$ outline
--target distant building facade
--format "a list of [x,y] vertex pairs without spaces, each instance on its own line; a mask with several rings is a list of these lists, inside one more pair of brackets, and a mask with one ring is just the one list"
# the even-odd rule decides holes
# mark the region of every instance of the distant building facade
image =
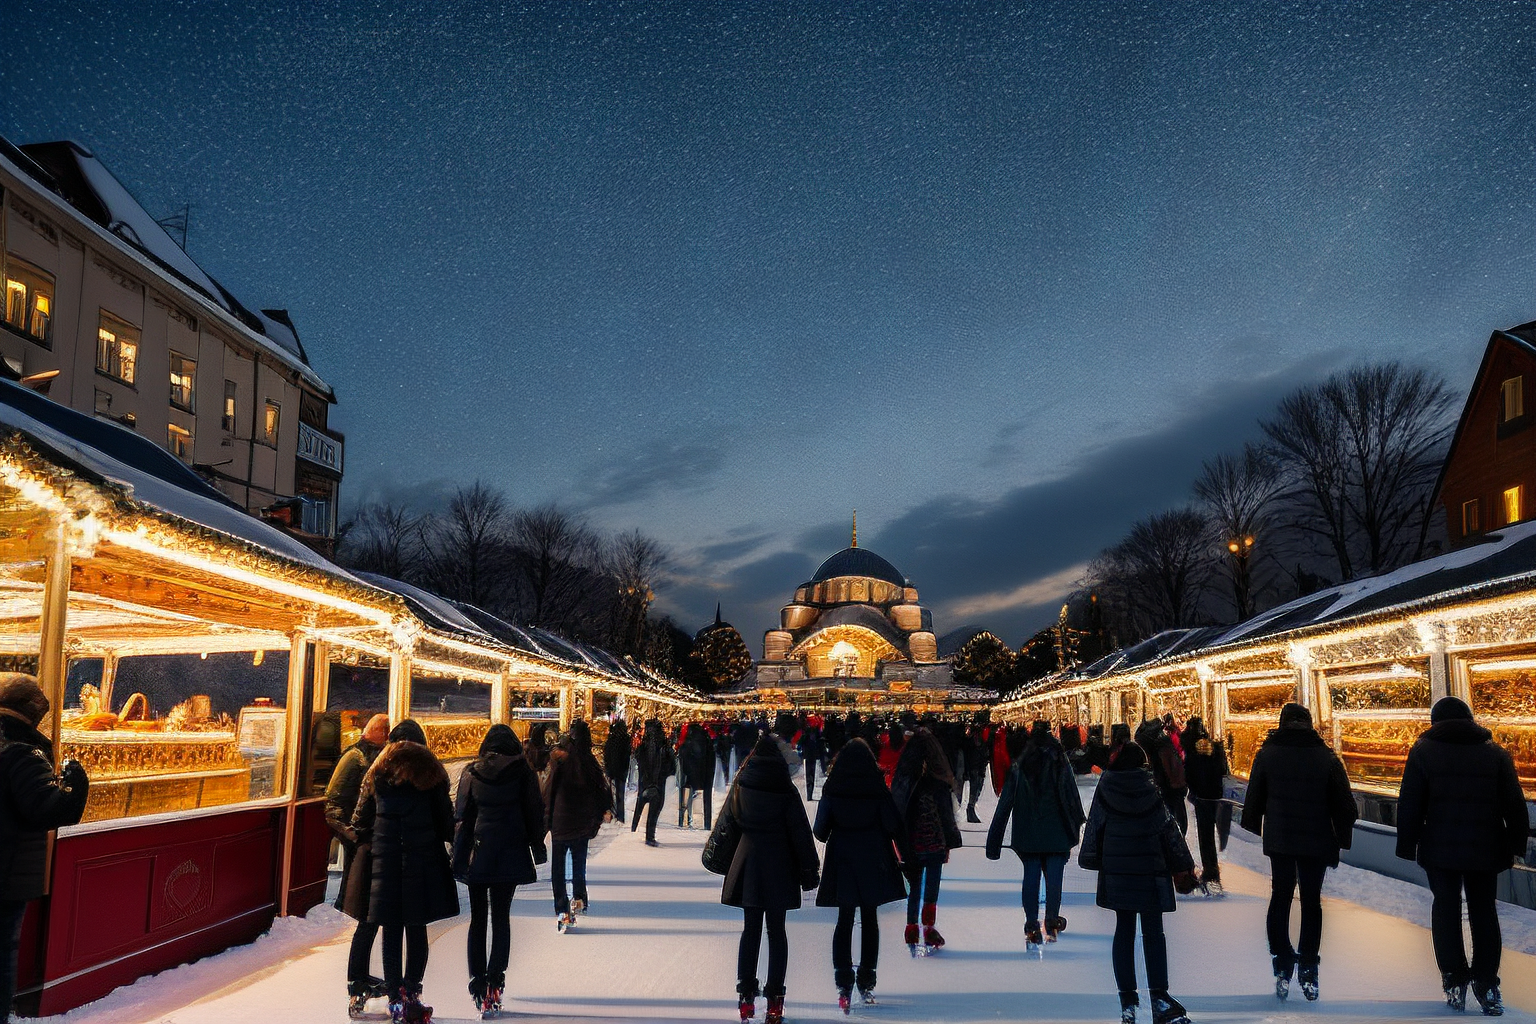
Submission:
[[280,524],[325,552],[335,537],[337,503],[344,466],[344,437],[328,427],[334,392],[313,370],[286,310],[249,310],[196,264],[93,154],[73,142],[53,142],[18,147],[0,138],[0,274],[6,289],[3,325],[0,329],[0,371],[65,405],[140,433],[179,457],[246,510]]
[[1532,518],[1536,506],[1536,399],[1536,320],[1510,329],[1493,331],[1454,435],[1438,487],[1437,500],[1445,509],[1447,533],[1452,547],[1466,546],[1503,527]]

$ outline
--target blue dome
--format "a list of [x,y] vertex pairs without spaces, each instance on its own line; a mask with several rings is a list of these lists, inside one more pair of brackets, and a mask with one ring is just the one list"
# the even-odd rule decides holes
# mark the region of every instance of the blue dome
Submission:
[[864,577],[884,581],[899,587],[906,586],[906,578],[891,563],[868,549],[848,547],[825,560],[809,582],[814,584],[842,577]]

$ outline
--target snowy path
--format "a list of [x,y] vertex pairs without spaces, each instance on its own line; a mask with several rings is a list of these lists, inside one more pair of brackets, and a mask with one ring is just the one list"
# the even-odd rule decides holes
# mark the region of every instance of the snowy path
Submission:
[[[556,934],[547,882],[524,888],[515,901],[508,1007],[517,1021],[735,1020],[733,985],[739,912],[719,905],[719,879],[698,867],[704,832],[672,829],[663,814],[660,849],[649,849],[625,827],[608,826],[589,868],[593,912],[571,936]],[[966,844],[945,871],[938,923],[949,945],[937,956],[913,961],[901,943],[904,907],[892,904],[881,912],[882,956],[877,1007],[854,1010],[854,1018],[890,1022],[1028,1020],[1111,1021],[1119,1016],[1108,958],[1112,917],[1093,906],[1093,875],[1069,866],[1064,907],[1070,928],[1041,962],[1023,955],[1017,862],[1010,853],[994,864],[982,856],[983,826],[967,825]],[[1224,901],[1186,900],[1167,920],[1173,989],[1198,1022],[1453,1019],[1441,1000],[1428,931],[1408,921],[1331,897],[1326,904],[1320,1003],[1275,1003],[1262,928],[1268,883],[1260,850],[1235,831],[1224,876],[1231,896]],[[141,982],[57,1020],[61,1024],[242,1024],[249,1021],[346,1021],[343,981],[349,922],[323,907],[305,921],[286,921],[257,944]],[[829,961],[833,911],[809,907],[790,916],[791,955],[787,1015],[792,1022],[845,1020],[836,1008]],[[465,923],[458,920],[435,926],[425,995],[444,1024],[478,1019],[464,987]],[[1346,869],[1330,876],[1330,888],[1427,921],[1427,892],[1367,873]],[[1502,977],[1510,1021],[1531,1021],[1536,1005],[1536,956],[1506,950]],[[1500,904],[1501,915],[1515,944],[1536,933],[1536,915]]]

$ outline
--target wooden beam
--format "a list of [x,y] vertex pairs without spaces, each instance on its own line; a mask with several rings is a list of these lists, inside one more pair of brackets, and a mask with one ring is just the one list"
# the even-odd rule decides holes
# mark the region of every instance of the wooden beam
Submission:
[[399,651],[391,653],[389,684],[389,714],[392,727],[410,716],[411,698],[411,659],[409,654]]
[[71,572],[65,524],[61,521],[56,529],[48,556],[40,622],[38,674],[40,684],[50,703],[49,734],[54,743],[55,771],[63,744],[59,742],[67,668],[65,646]]

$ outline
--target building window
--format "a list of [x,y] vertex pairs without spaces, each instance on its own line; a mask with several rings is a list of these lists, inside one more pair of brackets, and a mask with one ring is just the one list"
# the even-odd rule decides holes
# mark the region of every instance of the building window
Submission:
[[1523,416],[1523,375],[1504,380],[1501,387],[1501,401],[1502,415],[1501,422],[1507,423]]
[[130,385],[134,383],[140,338],[139,329],[104,312],[100,316],[98,336],[97,370]]
[[191,464],[193,459],[193,434],[188,430],[175,424],[169,424],[168,429],[168,447],[171,452],[184,462]]
[[278,437],[280,421],[280,404],[269,399],[265,405],[265,413],[263,423],[263,439],[266,444],[276,447],[278,443]]
[[196,361],[173,351],[170,355],[170,401],[172,405],[189,412],[194,411]]
[[5,319],[10,326],[45,345],[51,345],[52,305],[54,298],[54,282],[50,276],[10,257],[7,262],[5,278],[6,291],[5,306]]
[[1505,523],[1510,524],[1521,521],[1523,517],[1523,488],[1519,485],[1503,490],[1503,504]]
[[1462,537],[1470,536],[1481,531],[1480,518],[1480,499],[1472,499],[1463,503],[1462,510]]
[[227,379],[224,383],[224,393],[221,426],[226,433],[233,434],[235,430],[236,408],[236,398],[237,392],[235,382]]

